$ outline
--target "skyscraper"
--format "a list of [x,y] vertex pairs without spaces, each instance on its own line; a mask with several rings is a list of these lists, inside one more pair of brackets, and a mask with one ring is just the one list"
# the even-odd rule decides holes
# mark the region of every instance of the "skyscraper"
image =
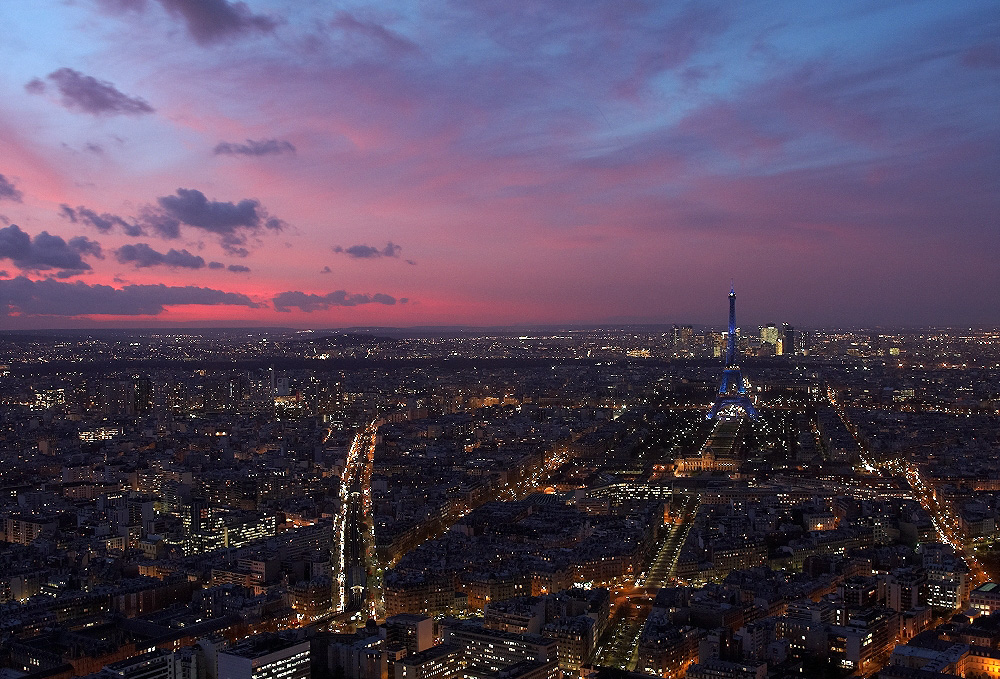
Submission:
[[791,325],[783,324],[783,354],[805,356],[807,352],[806,334],[803,331],[795,330]]

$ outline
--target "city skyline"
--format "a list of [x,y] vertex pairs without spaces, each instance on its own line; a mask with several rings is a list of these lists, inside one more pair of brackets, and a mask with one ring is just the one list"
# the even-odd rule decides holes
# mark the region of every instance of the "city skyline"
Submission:
[[[816,667],[831,679],[996,679],[1000,674],[1000,528],[999,331],[901,333],[809,332],[808,343],[765,327],[758,338],[685,329],[670,334],[640,329],[380,337],[313,332],[241,331],[4,333],[0,467],[0,602],[4,672],[29,679],[207,676],[236,679],[270,676],[377,679],[436,676],[446,679],[605,679],[623,669],[669,679],[793,679]],[[912,660],[933,662],[940,673],[914,669]],[[730,329],[738,315],[730,293]]]
[[178,324],[307,327],[649,323],[723,324],[722,299],[734,276],[746,327],[773,320],[801,327],[896,325],[995,326],[1000,320],[987,290],[1000,284],[995,262],[1000,91],[997,11],[991,2],[920,3],[852,2],[824,8],[785,3],[732,5],[593,2],[566,8],[520,3],[419,5],[354,2],[331,7],[267,0],[240,3],[223,0],[53,0],[0,9],[7,30],[0,130],[0,329]]

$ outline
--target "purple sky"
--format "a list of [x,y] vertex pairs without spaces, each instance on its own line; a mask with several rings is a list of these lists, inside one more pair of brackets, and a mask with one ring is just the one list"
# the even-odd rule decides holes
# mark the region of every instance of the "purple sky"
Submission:
[[786,2],[538,1],[312,2],[300,0],[36,0],[2,3],[0,95],[0,329],[173,322],[275,324],[305,327],[632,321],[724,324],[730,279],[736,282],[743,323],[787,322],[797,326],[893,324],[999,325],[1000,307],[1000,8],[995,0]]

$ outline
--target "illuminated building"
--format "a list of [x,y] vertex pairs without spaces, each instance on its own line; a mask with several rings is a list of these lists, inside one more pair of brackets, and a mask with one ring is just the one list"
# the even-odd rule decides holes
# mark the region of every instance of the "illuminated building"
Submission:
[[675,351],[686,351],[690,350],[693,337],[693,328],[688,324],[683,326],[673,326],[672,333],[673,344]]
[[333,589],[331,579],[323,577],[301,582],[290,587],[290,591],[292,598],[292,607],[301,618],[310,621],[314,620],[330,612],[333,604],[332,599]]
[[[938,638],[931,632],[926,639],[922,635],[905,645],[899,645],[894,649],[890,658],[890,664],[880,672],[880,676],[902,679],[909,676],[955,676],[993,678],[1000,676],[1000,656],[995,649],[953,642]],[[918,670],[919,674],[906,674],[907,669],[911,672]]]
[[459,646],[444,644],[431,647],[422,651],[409,654],[396,662],[394,666],[394,679],[449,679],[460,676],[460,671],[463,666],[462,659],[462,650]]
[[104,669],[104,673],[111,679],[174,679],[174,660],[171,652],[164,650],[158,650],[107,665]]
[[987,582],[975,588],[970,594],[970,606],[985,615],[990,615],[997,611],[1000,611],[1000,584],[993,582]]
[[124,430],[120,427],[99,427],[92,430],[83,430],[78,433],[79,440],[89,443],[111,440],[121,435]]
[[455,598],[455,587],[454,578],[450,576],[426,577],[421,574],[416,574],[386,582],[385,587],[386,614],[391,616],[401,613],[419,613],[434,615],[449,610]]
[[846,625],[830,625],[827,629],[827,648],[829,657],[843,668],[867,675],[884,663],[884,658],[888,655],[896,641],[900,626],[898,614],[891,610],[877,607],[873,607],[852,614]]
[[54,533],[57,526],[56,517],[33,517],[19,514],[6,518],[6,542],[27,545],[40,537]]
[[556,640],[534,635],[523,635],[482,628],[474,624],[450,620],[442,623],[442,636],[445,643],[459,646],[464,649],[464,659],[468,668],[481,673],[485,676],[494,676],[503,669],[526,660],[542,662],[556,662],[558,657],[558,645]]
[[275,635],[262,635],[248,639],[233,647],[218,654],[218,679],[304,679],[310,676],[311,661],[310,656],[310,642],[306,640],[293,640]]
[[963,560],[955,554],[953,546],[941,543],[924,543],[917,548],[923,559],[923,565],[926,572],[926,605],[939,609],[950,611],[960,608],[969,595],[968,586],[969,569]]
[[250,514],[242,516],[227,517],[222,520],[222,528],[224,536],[224,547],[237,548],[267,537],[271,537],[276,534],[277,518],[273,515],[259,515]]
[[780,355],[783,342],[780,332],[774,323],[769,323],[760,329],[760,339],[762,343],[770,345],[776,355]]
[[522,634],[539,634],[545,618],[545,600],[540,597],[517,597],[499,601],[492,601],[486,604],[484,611],[485,626],[493,629]]
[[570,618],[561,618],[547,623],[542,630],[542,634],[547,638],[555,639],[557,643],[558,664],[563,670],[578,671],[593,651],[597,640],[595,619],[585,614]]
[[671,679],[677,679],[684,677],[692,663],[698,659],[699,641],[703,633],[699,630],[689,626],[680,626],[670,623],[668,617],[662,613],[654,613],[647,619],[640,636],[637,649],[638,659],[637,668],[646,673]]
[[185,545],[185,554],[192,554],[209,552],[225,548],[237,548],[276,534],[277,516],[252,513],[224,515],[217,515],[203,499],[193,499],[189,511],[182,515],[182,521],[189,531]]

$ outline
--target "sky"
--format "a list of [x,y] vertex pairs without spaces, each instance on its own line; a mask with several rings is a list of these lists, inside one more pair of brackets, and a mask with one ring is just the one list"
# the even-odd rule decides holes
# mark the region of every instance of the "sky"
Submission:
[[786,322],[798,327],[896,325],[1000,326],[1000,7],[995,0],[863,1],[424,0],[420,2],[301,0],[36,0],[0,3],[0,305],[0,329],[188,324],[310,327],[634,323],[726,324],[728,287],[735,283],[742,323]]

